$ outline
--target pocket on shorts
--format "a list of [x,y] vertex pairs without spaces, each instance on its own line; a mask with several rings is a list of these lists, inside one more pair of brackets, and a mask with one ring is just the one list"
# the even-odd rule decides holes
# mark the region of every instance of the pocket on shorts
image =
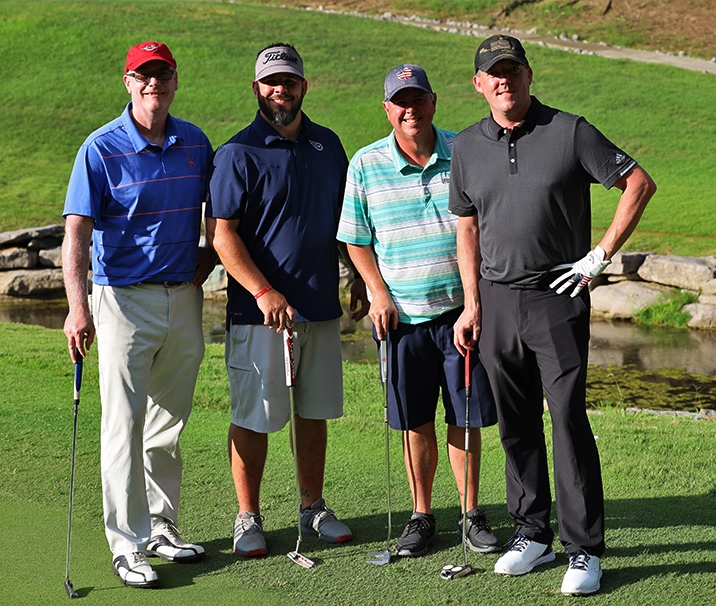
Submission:
[[249,354],[249,333],[248,326],[240,325],[232,325],[228,335],[227,346],[227,356],[226,363],[229,368],[241,371],[248,371],[253,369],[254,365]]

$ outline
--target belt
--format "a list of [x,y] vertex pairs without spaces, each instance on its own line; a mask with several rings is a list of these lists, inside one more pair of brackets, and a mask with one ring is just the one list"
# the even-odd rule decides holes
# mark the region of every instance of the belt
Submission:
[[183,285],[189,283],[182,281],[143,281],[138,284],[155,285],[160,285],[166,287],[175,287]]

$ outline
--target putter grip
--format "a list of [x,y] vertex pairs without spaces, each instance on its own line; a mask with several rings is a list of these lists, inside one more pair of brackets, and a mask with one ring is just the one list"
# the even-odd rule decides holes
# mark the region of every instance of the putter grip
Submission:
[[380,374],[381,378],[381,382],[385,385],[387,382],[387,376],[388,372],[387,367],[387,339],[383,339],[380,341],[379,354]]
[[472,352],[468,348],[465,355],[465,386],[468,398],[469,397],[471,388],[471,356]]
[[76,356],[77,362],[75,363],[74,378],[74,398],[78,400],[81,387],[83,366],[83,358],[80,356],[79,351],[76,351]]
[[289,388],[295,386],[295,376],[296,378],[295,367],[294,344],[293,332],[290,327],[286,327],[284,331],[284,349],[285,371],[286,384]]

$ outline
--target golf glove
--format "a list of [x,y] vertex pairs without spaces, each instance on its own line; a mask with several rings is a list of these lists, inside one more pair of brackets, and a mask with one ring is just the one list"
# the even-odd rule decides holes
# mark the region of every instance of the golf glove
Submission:
[[[554,288],[563,282],[556,292],[561,293],[574,284],[576,284],[574,291],[569,295],[573,298],[577,296],[586,285],[594,278],[601,274],[608,265],[611,264],[611,260],[604,260],[605,252],[600,246],[596,246],[594,250],[590,251],[584,258],[578,261],[565,273],[561,275],[550,284],[550,288]],[[564,266],[557,266],[552,270],[561,268]]]

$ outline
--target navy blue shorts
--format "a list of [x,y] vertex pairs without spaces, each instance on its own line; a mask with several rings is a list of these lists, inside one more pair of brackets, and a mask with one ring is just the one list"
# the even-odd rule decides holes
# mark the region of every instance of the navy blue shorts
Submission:
[[[444,314],[433,320],[415,325],[399,323],[398,328],[388,333],[388,414],[390,427],[399,430],[415,429],[427,423],[435,422],[438,398],[441,391],[446,424],[465,427],[465,380],[464,360],[455,347],[453,341],[453,326],[463,309],[459,308]],[[494,425],[497,421],[495,404],[486,373],[475,350],[472,356],[472,388],[470,404],[470,427],[478,428]]]

